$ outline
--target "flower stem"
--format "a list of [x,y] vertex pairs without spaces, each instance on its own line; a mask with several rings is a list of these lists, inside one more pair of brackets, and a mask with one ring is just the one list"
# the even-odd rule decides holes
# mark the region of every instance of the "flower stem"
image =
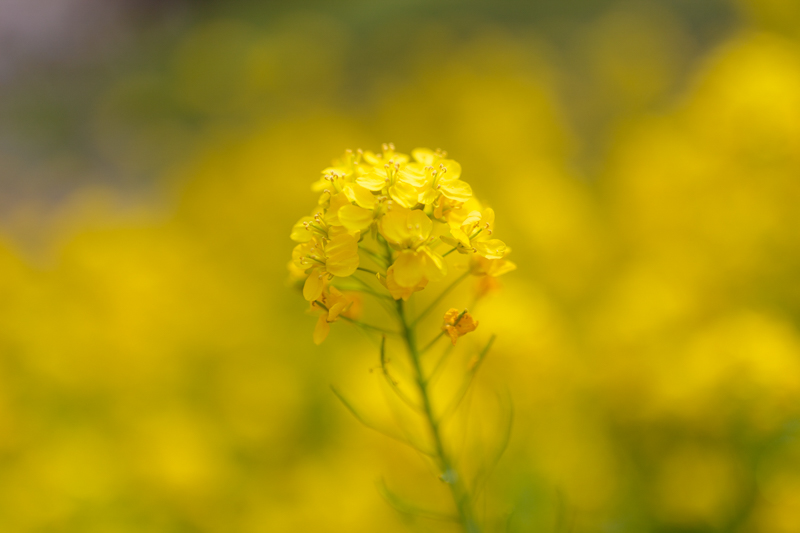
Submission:
[[415,327],[416,320],[413,324],[407,318],[403,300],[397,300],[397,311],[401,326],[401,333],[406,345],[415,375],[415,379],[422,402],[423,415],[427,421],[435,451],[435,458],[442,473],[441,478],[448,485],[457,508],[460,521],[466,533],[479,533],[480,531],[472,510],[471,499],[466,485],[445,450],[441,436],[439,423],[433,411],[427,382],[424,375],[420,358],[420,352],[417,346]]

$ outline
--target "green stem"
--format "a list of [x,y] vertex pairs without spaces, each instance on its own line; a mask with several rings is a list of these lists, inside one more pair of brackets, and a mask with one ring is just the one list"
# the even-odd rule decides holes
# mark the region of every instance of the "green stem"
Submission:
[[467,533],[479,533],[479,528],[473,514],[469,492],[464,481],[458,473],[444,447],[440,431],[440,427],[433,411],[427,382],[424,376],[420,359],[420,352],[417,346],[415,327],[415,323],[409,323],[402,300],[397,300],[397,311],[401,326],[401,335],[405,342],[413,368],[422,403],[423,414],[428,424],[435,451],[436,460],[442,473],[441,477],[448,485],[457,508],[460,521]]
[[377,275],[379,273],[375,271],[370,269],[364,268],[359,266],[358,268],[357,266],[357,270],[363,271],[369,273],[373,275]]

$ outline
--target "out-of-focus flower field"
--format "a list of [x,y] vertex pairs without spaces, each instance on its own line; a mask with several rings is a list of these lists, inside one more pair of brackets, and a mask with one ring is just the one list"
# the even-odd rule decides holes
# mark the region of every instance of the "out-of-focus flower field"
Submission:
[[[376,485],[380,480],[433,505],[448,503],[416,454],[358,424],[330,392],[332,382],[372,409],[383,406],[376,347],[362,332],[338,322],[320,348],[311,341],[315,320],[287,278],[291,227],[315,198],[308,185],[346,148],[376,149],[389,140],[405,153],[417,146],[446,149],[463,166],[463,176],[498,214],[497,224],[518,268],[501,279],[503,287],[471,311],[481,321],[477,333],[499,335],[475,385],[483,400],[470,406],[485,421],[507,396],[515,412],[510,442],[481,502],[499,532],[799,532],[800,528],[800,8],[794,0],[753,0],[738,2],[583,2],[454,6],[447,2],[260,7],[246,3],[182,4],[159,25],[142,23],[113,54],[40,74],[19,74],[0,89],[0,532],[349,532],[454,531],[448,524],[402,516],[385,503]],[[490,423],[474,430],[490,437],[498,428]],[[453,297],[466,306],[469,286]]]

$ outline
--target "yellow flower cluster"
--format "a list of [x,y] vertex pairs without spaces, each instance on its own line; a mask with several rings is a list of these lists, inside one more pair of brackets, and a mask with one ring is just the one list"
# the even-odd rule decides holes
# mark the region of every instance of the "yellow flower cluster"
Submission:
[[[373,273],[393,298],[407,300],[414,292],[422,290],[431,282],[441,281],[448,273],[445,257],[453,252],[471,256],[471,273],[477,276],[497,277],[514,269],[515,265],[506,259],[511,250],[500,240],[493,237],[495,215],[492,209],[483,207],[473,195],[470,185],[461,179],[461,166],[443,151],[418,148],[412,151],[410,156],[396,152],[393,145],[386,143],[380,153],[347,150],[341,158],[322,171],[322,176],[311,188],[320,194],[317,206],[310,215],[300,219],[292,230],[291,238],[299,244],[294,248],[289,268],[293,276],[303,282],[303,295],[312,305],[316,302],[348,298],[338,291],[332,295],[332,284],[336,278],[347,278],[359,270]],[[376,267],[360,267],[366,257]],[[338,317],[338,312],[328,313],[330,322]]]

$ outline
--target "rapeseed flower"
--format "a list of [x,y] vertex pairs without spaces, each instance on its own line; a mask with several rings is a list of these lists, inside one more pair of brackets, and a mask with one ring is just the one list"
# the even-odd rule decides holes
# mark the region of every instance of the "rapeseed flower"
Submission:
[[[448,272],[446,256],[453,251],[472,256],[469,274],[495,277],[516,268],[506,257],[510,251],[504,242],[494,237],[494,210],[483,207],[473,195],[470,185],[461,179],[462,166],[442,151],[419,148],[413,149],[410,156],[396,151],[392,144],[384,144],[380,152],[349,150],[322,171],[321,178],[312,184],[312,190],[320,193],[317,204],[311,214],[300,219],[292,229],[291,238],[297,242],[290,267],[291,278],[302,284],[305,299],[312,302],[335,295],[335,278],[353,277],[359,269],[371,274],[381,285],[368,291],[386,291],[393,300],[407,300],[414,294],[445,278]],[[315,338],[319,338],[336,317],[330,314],[325,323],[319,322]],[[380,268],[374,269],[361,267],[360,253]],[[368,289],[370,279],[363,274],[354,281]]]
[[[304,298],[310,302],[312,312],[319,315],[312,337],[315,344],[323,343],[330,331],[330,324],[343,317],[364,330],[382,334],[380,363],[387,381],[402,400],[424,416],[432,442],[428,444],[442,480],[448,484],[458,511],[459,520],[467,531],[477,531],[475,514],[471,507],[470,487],[464,482],[442,441],[439,424],[431,407],[429,387],[420,359],[421,354],[447,334],[454,346],[460,337],[476,330],[478,322],[470,313],[453,308],[446,312],[440,334],[422,348],[417,344],[416,324],[428,315],[455,286],[472,274],[489,281],[515,267],[505,257],[511,252],[504,242],[494,238],[494,210],[483,209],[473,196],[471,186],[461,179],[461,165],[442,152],[419,148],[412,151],[412,157],[396,152],[393,145],[386,143],[380,153],[347,150],[343,157],[322,172],[322,178],[312,185],[312,190],[321,193],[312,214],[302,218],[292,227],[291,238],[298,243],[293,250],[290,274],[302,287]],[[397,385],[386,368],[386,340],[389,335],[402,338],[410,360],[418,395],[425,408],[421,411]],[[471,256],[471,267],[443,290],[426,309],[411,318],[404,303],[415,294],[444,279],[448,273],[446,256],[454,251]],[[342,291],[343,283],[338,278],[352,278],[346,285],[375,298],[397,320],[388,328],[360,321],[353,311],[359,309],[359,300]],[[472,374],[493,343],[493,336],[468,371]],[[371,262],[369,268],[362,266],[360,253]],[[459,401],[453,403],[453,410],[458,408]],[[343,399],[349,410],[354,409]]]

